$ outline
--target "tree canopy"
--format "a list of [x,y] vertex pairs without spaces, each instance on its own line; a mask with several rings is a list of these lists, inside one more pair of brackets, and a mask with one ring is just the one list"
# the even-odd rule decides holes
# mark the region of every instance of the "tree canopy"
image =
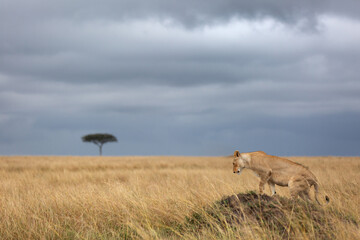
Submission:
[[114,136],[110,134],[102,133],[96,133],[94,134],[89,134],[82,137],[82,141],[85,142],[90,142],[96,144],[99,148],[99,154],[101,157],[102,153],[102,147],[105,143],[110,142],[117,142],[117,138]]

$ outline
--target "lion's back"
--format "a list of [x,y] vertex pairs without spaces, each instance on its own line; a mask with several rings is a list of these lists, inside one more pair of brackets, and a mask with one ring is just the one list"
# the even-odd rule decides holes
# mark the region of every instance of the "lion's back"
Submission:
[[313,175],[312,174],[307,167],[301,164],[297,163],[285,158],[267,154],[262,151],[258,151],[256,152],[251,153],[252,162],[253,166],[261,167],[266,166],[272,169],[272,171],[276,172],[280,174],[293,174],[300,173],[304,174],[309,173],[309,175]]

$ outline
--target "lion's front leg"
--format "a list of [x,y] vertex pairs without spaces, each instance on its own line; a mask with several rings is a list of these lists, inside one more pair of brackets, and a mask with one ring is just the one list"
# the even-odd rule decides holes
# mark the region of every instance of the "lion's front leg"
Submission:
[[268,184],[272,194],[271,196],[274,196],[276,194],[275,185],[274,183],[269,181]]
[[265,181],[261,180],[259,185],[259,189],[260,195],[262,195],[264,191],[265,187]]
[[269,171],[265,172],[266,173],[261,176],[260,177],[259,191],[261,195],[264,193],[265,185],[269,180],[272,172],[270,169]]

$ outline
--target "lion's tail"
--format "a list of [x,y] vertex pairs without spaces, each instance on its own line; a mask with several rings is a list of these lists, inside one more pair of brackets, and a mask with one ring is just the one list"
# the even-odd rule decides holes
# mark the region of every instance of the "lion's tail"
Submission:
[[[317,182],[315,181],[313,185],[314,185],[315,193],[315,199],[320,206],[321,204],[318,199],[319,191],[319,186]],[[325,199],[328,204],[330,200],[328,196],[326,195],[325,194]]]

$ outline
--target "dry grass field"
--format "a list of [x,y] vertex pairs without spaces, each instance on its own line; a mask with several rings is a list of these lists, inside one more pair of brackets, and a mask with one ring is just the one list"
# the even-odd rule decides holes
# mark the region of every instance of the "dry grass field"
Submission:
[[[258,180],[248,169],[239,176],[232,173],[232,157],[59,157],[51,156],[47,157],[5,156],[0,158],[0,239],[279,239],[285,236],[270,227],[265,227],[258,221],[244,220],[240,226],[228,225],[222,219],[221,212],[215,217],[204,210],[226,196],[252,190],[258,191]],[[285,228],[293,233],[286,238],[311,239],[323,238],[316,232],[323,230],[335,239],[360,239],[360,157],[291,157],[291,159],[310,167],[320,182],[323,204],[320,208],[324,220],[323,229],[312,222],[311,216],[304,216],[301,221],[293,221],[300,213],[295,211],[287,212],[287,220],[283,222]],[[277,191],[280,196],[289,197],[288,189],[278,187]],[[196,212],[201,214],[204,224],[195,223]],[[331,201],[326,206],[323,194],[329,195]],[[265,193],[270,194],[267,185]]]

